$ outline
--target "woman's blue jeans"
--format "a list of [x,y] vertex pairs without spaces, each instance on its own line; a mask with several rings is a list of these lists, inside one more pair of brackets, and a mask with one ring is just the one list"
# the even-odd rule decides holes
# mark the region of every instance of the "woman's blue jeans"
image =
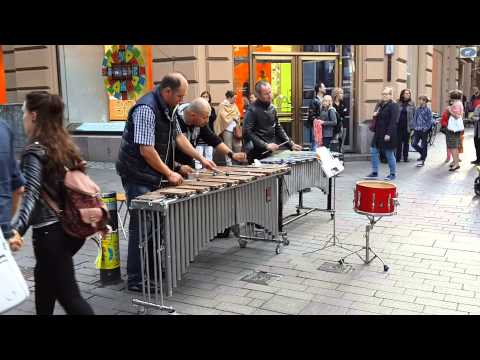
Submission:
[[[388,149],[384,149],[390,170],[390,174],[396,175],[396,159],[394,154],[394,150]],[[379,152],[377,148],[372,146],[370,150],[371,150],[371,156],[372,172],[373,172],[378,174],[378,170],[380,161],[379,156]]]

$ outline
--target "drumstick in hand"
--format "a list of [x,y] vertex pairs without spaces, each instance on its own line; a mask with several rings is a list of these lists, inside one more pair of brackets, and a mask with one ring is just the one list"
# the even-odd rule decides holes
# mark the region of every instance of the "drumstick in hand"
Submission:
[[[280,144],[277,145],[280,147],[288,143],[289,143],[289,141],[285,141],[287,142],[284,142]],[[271,150],[268,150],[264,152],[260,155],[263,155],[269,152],[271,152]]]

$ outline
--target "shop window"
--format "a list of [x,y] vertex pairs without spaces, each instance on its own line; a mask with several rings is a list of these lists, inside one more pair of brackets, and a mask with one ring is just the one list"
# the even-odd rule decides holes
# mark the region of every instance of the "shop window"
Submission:
[[289,52],[294,52],[299,51],[301,46],[295,45],[253,45],[252,48],[252,52],[273,52],[277,53],[278,52],[282,53]]
[[303,47],[302,51],[305,52],[337,52],[337,45],[303,45]]
[[248,103],[248,98],[251,92],[249,84],[250,69],[249,68],[249,45],[234,45],[234,57],[233,61],[234,65],[233,90],[237,97],[236,99],[236,103],[243,117],[245,112],[245,108]]
[[345,145],[351,145],[351,139],[350,132],[353,127],[353,123],[352,118],[353,111],[354,89],[353,84],[355,69],[355,62],[354,45],[342,45],[341,58],[342,84],[341,84],[344,94],[344,102],[347,106],[348,112],[347,116],[345,120],[345,125],[348,124],[347,129],[347,133],[345,141]]

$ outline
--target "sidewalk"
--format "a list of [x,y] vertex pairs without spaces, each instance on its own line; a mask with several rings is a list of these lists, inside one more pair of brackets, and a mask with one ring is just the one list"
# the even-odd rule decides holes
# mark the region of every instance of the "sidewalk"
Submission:
[[[474,158],[473,129],[467,128],[465,136],[465,151],[461,169],[453,173],[448,172],[448,166],[443,163],[445,156],[445,139],[442,133],[438,135],[434,146],[430,148],[425,168],[416,168],[417,153],[410,152],[410,163],[398,163],[397,185],[400,204],[397,215],[383,218],[375,227],[371,235],[371,245],[391,268],[385,273],[380,262],[375,260],[369,265],[364,265],[358,257],[351,256],[346,261],[354,267],[349,273],[336,273],[317,270],[325,262],[335,262],[346,252],[339,248],[331,248],[306,255],[302,253],[320,248],[332,233],[332,224],[327,213],[313,213],[287,226],[290,243],[280,255],[275,255],[275,245],[270,243],[250,243],[242,250],[234,237],[213,240],[191,264],[190,270],[166,303],[175,307],[179,314],[480,314],[480,200],[474,196],[473,182],[477,172],[470,163]],[[93,267],[97,252],[95,243],[87,243],[75,257],[76,273],[83,295],[92,305],[96,314],[136,314],[138,309],[131,304],[131,299],[139,294],[127,292],[124,284],[102,287],[99,283],[99,271]],[[345,171],[337,180],[337,236],[345,243],[362,244],[367,220],[352,210],[353,190],[356,181],[369,173],[371,163],[364,161],[347,162]],[[88,172],[104,191],[123,191],[120,181],[111,164],[94,163]],[[31,246],[31,230],[26,237],[26,246],[16,257],[33,290],[33,267],[35,262]],[[242,277],[255,271],[264,271],[282,276],[267,285],[259,285],[241,281]],[[326,196],[316,188],[304,196],[305,206],[326,207]],[[35,314],[33,292],[29,300],[9,314]],[[122,277],[126,276],[127,241],[120,235]],[[285,214],[294,213],[297,198],[289,200]],[[380,176],[387,175],[387,166],[382,164]],[[62,308],[57,304],[55,314],[64,314]]]

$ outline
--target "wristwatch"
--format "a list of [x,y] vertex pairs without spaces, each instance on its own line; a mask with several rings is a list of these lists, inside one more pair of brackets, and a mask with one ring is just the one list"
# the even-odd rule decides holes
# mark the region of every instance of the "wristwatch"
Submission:
[[233,159],[233,152],[231,151],[229,151],[227,155],[230,159]]
[[174,171],[178,173],[181,169],[182,164],[181,166],[181,164],[178,164],[174,167]]

